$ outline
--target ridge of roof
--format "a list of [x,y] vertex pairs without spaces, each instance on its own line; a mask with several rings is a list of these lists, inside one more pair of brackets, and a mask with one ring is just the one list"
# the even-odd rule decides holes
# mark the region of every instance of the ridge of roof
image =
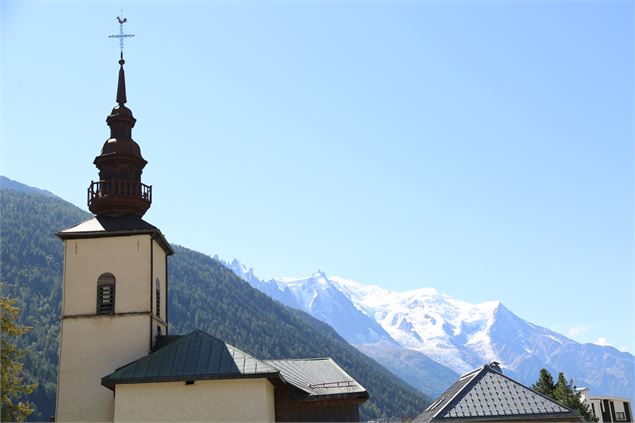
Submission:
[[277,369],[233,346],[200,330],[196,330],[181,337],[145,356],[117,369],[113,373],[102,377],[101,384],[113,390],[117,384],[144,383],[157,382],[198,380],[273,377],[284,380]]

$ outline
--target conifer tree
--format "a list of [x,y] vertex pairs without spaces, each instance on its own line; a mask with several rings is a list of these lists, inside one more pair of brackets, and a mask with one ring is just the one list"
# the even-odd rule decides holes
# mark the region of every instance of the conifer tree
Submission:
[[538,392],[577,412],[583,417],[585,421],[592,422],[597,422],[598,418],[594,416],[588,405],[581,400],[581,394],[577,391],[572,379],[567,381],[562,371],[558,376],[558,381],[554,384],[553,378],[547,369],[543,368],[540,372],[538,381],[532,385],[533,389]]
[[580,392],[576,390],[576,386],[573,384],[573,380],[567,380],[562,372],[560,372],[554,389],[555,397],[560,403],[578,412],[586,421],[597,422],[599,419],[594,416],[587,404],[582,401]]
[[21,310],[15,306],[15,300],[0,296],[0,307],[1,317],[0,321],[1,345],[0,356],[1,378],[1,421],[24,421],[26,417],[34,411],[32,403],[20,401],[22,396],[32,393],[37,384],[28,384],[23,381],[22,373],[23,367],[21,361],[26,351],[17,348],[15,341],[11,339],[19,336],[29,331],[29,327],[20,326],[16,323]]
[[555,398],[555,384],[552,376],[548,370],[544,368],[541,368],[538,381],[531,387],[536,391],[542,394],[551,398]]

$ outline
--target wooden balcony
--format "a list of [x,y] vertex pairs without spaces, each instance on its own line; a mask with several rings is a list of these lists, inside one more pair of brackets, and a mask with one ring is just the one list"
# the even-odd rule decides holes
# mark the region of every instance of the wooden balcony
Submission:
[[87,191],[87,203],[90,211],[98,215],[109,215],[114,216],[130,214],[135,214],[142,216],[150,206],[152,201],[152,186],[146,185],[140,182],[127,180],[108,180],[106,181],[92,181]]

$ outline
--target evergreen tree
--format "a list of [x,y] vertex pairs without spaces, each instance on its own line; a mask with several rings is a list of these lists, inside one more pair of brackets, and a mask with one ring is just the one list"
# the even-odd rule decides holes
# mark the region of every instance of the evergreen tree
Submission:
[[562,404],[577,411],[586,421],[597,422],[599,419],[594,416],[588,405],[581,400],[581,394],[576,389],[576,387],[571,379],[567,381],[563,373],[560,371],[555,387],[555,398]]
[[546,396],[551,398],[555,398],[555,384],[552,376],[546,368],[541,368],[538,381],[531,387],[536,391]]
[[15,338],[29,331],[29,327],[20,326],[16,323],[20,313],[20,309],[14,306],[16,300],[0,297],[1,327],[1,349],[0,353],[1,375],[1,421],[22,421],[35,410],[31,403],[20,401],[21,396],[31,394],[37,385],[24,383],[22,374],[23,366],[21,361],[26,351],[18,348],[10,338]]
[[581,396],[572,380],[567,381],[564,375],[561,371],[558,376],[558,381],[554,384],[553,378],[547,369],[543,368],[540,372],[538,381],[531,387],[536,391],[579,413],[585,420],[591,422],[597,422],[598,418],[594,416],[588,405],[581,400]]

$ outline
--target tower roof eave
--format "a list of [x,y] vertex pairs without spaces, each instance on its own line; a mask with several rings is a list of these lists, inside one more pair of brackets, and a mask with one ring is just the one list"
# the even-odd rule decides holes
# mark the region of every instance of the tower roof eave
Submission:
[[174,251],[165,237],[159,229],[134,214],[115,218],[104,216],[98,216],[61,231],[56,234],[62,240],[72,239],[95,238],[138,235],[148,234],[157,241],[167,255],[173,255]]

